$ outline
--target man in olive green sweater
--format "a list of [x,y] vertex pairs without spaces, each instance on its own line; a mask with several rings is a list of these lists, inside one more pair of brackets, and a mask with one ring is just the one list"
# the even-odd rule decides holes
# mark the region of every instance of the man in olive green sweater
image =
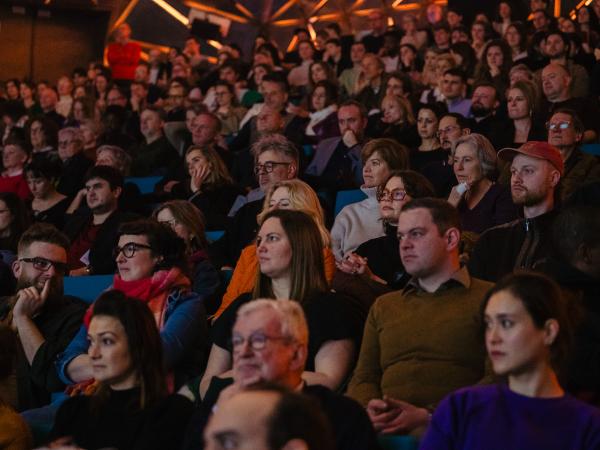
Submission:
[[399,218],[398,229],[401,260],[412,279],[404,289],[379,297],[371,308],[367,321],[358,362],[348,390],[349,395],[365,406],[375,428],[380,433],[408,433],[428,424],[430,410],[447,394],[461,387],[477,383],[484,377],[486,355],[481,337],[478,316],[480,301],[493,284],[470,277],[466,268],[461,268],[459,260],[460,222],[456,209],[443,200],[426,198],[412,201],[405,205]]

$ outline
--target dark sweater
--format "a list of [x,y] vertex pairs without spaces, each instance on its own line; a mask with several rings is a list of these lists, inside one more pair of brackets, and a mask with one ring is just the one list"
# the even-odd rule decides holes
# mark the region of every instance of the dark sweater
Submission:
[[511,197],[510,189],[506,186],[500,184],[494,183],[479,202],[470,210],[464,200],[459,203],[457,208],[460,216],[463,231],[470,231],[479,234],[492,227],[513,221],[518,218],[518,209],[514,204]]
[[107,448],[116,448],[120,450],[159,450],[180,448],[184,431],[193,411],[193,404],[184,397],[177,395],[168,396],[152,407],[140,411],[135,405],[139,397],[139,388],[120,391],[110,391],[108,399],[99,409],[97,415],[92,412],[92,396],[77,396],[66,401],[58,411],[55,424],[51,434],[53,439],[70,435],[78,446],[89,450]]

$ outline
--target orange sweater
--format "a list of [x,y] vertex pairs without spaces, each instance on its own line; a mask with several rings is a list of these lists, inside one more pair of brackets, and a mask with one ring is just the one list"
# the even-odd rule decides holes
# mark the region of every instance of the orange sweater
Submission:
[[[258,261],[256,251],[256,245],[250,245],[243,249],[236,265],[231,279],[225,294],[224,294],[221,305],[213,317],[213,319],[217,319],[235,299],[242,294],[253,291],[256,273],[258,266]],[[324,247],[323,252],[326,278],[329,284],[332,281],[335,270],[335,259],[331,250],[329,247]]]

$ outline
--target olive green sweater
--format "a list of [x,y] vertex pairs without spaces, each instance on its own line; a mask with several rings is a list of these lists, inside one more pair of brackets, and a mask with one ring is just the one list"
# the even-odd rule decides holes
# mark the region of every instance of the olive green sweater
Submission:
[[454,278],[445,283],[433,294],[412,286],[380,296],[371,308],[366,324],[358,362],[347,393],[365,406],[372,398],[382,398],[383,394],[423,407],[431,407],[439,402],[447,394],[459,388],[479,382],[484,377],[486,354],[478,318],[480,304],[485,294],[494,284],[467,276],[466,269],[461,269]]

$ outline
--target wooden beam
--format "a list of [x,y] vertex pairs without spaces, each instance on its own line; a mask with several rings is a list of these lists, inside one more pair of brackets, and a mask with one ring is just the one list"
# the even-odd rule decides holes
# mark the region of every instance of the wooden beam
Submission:
[[246,24],[250,22],[247,18],[218,9],[198,2],[190,0],[187,0],[183,2],[188,7],[200,10],[205,12],[210,13],[224,17],[235,22]]

